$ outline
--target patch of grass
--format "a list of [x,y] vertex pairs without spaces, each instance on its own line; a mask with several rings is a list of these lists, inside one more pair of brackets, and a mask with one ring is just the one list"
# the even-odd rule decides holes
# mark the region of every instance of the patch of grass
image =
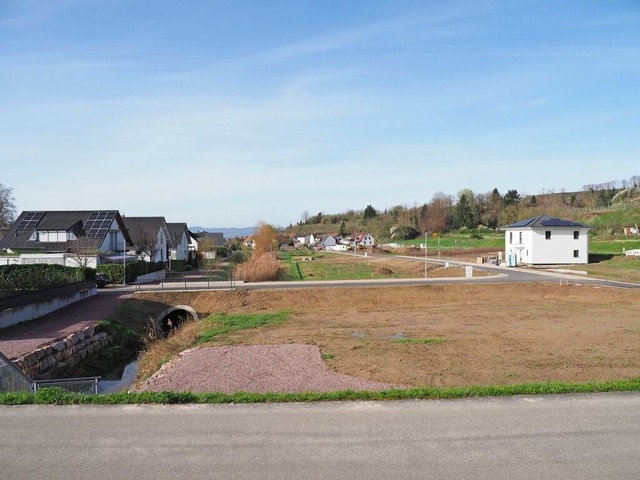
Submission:
[[601,278],[626,282],[640,283],[640,257],[635,257],[619,255],[615,255],[608,259],[602,260],[597,263],[567,267],[568,269],[585,271],[590,275]]
[[[483,232],[478,236],[482,238],[471,237],[471,232],[467,233],[454,233],[441,235],[440,238],[432,236],[428,236],[427,243],[428,250],[433,251],[437,250],[439,245],[440,250],[461,249],[492,248],[504,250],[504,244],[505,238],[504,233],[494,232]],[[412,240],[400,241],[404,246],[418,246],[424,243],[424,236],[419,236]]]
[[322,354],[321,358],[326,361],[326,360],[330,360],[334,358],[334,356],[333,354],[325,353],[326,354]]
[[394,343],[407,344],[441,344],[446,342],[446,339],[438,338],[402,338],[398,339],[394,339]]
[[624,250],[640,249],[640,239],[631,237],[632,238],[623,238],[614,240],[606,239],[591,238],[589,242],[589,254],[602,254],[621,255]]
[[554,382],[508,385],[456,387],[427,387],[403,389],[392,389],[380,391],[359,391],[347,390],[332,392],[272,393],[239,392],[231,394],[217,392],[195,393],[186,391],[180,392],[140,392],[134,393],[124,392],[108,394],[90,395],[68,392],[58,388],[43,388],[35,395],[28,393],[12,393],[0,394],[0,405],[35,404],[65,405],[74,404],[180,404],[265,403],[328,401],[380,401],[417,399],[421,400],[434,399],[454,399],[474,397],[594,393],[629,391],[640,391],[640,377],[628,379],[582,383]]
[[195,342],[199,344],[210,342],[216,340],[219,336],[240,330],[257,328],[267,326],[277,325],[287,320],[292,313],[289,311],[280,311],[282,312],[272,313],[231,314],[220,313],[210,316],[203,321],[203,327]]

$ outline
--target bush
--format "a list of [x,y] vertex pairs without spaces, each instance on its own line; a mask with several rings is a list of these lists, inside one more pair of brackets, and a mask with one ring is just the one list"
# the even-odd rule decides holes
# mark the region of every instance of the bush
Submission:
[[172,260],[171,263],[171,270],[174,271],[179,272],[188,270],[187,269],[187,265],[185,260]]
[[278,278],[280,266],[280,262],[276,254],[270,253],[266,253],[258,256],[252,256],[250,260],[240,264],[236,268],[236,278],[248,282],[253,282],[277,280]]
[[[126,282],[130,283],[136,280],[137,277],[145,274],[164,269],[164,264],[161,262],[151,263],[140,260],[126,263]],[[97,266],[97,271],[106,275],[112,283],[121,284],[123,283],[123,264],[102,264]]]
[[95,280],[95,270],[87,267],[66,267],[61,265],[43,264],[33,264],[31,265],[12,265],[0,266],[0,290],[6,292],[22,293],[43,290],[80,282],[88,280]]
[[480,234],[476,232],[474,232],[470,234],[470,238],[473,239],[483,239],[483,236]]
[[229,262],[235,264],[239,264],[245,262],[247,258],[244,252],[240,250],[236,250],[232,251],[229,257]]

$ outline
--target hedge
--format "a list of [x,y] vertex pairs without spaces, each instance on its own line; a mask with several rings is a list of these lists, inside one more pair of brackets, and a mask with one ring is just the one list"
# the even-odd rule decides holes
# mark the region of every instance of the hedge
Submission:
[[29,264],[27,265],[8,265],[0,266],[0,290],[8,294],[14,294],[30,292],[48,289],[62,286],[87,280],[95,280],[95,270],[87,267],[69,267],[53,264]]
[[[126,282],[130,283],[136,280],[137,277],[145,274],[164,269],[165,267],[163,262],[151,263],[140,260],[133,262],[127,262],[125,267],[126,269]],[[117,284],[123,284],[123,264],[102,264],[97,266],[97,272],[106,275],[110,282]]]

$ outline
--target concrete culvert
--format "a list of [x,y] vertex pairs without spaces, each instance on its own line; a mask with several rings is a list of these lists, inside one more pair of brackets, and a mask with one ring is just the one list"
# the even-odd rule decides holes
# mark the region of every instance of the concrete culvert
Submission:
[[166,336],[173,330],[187,321],[198,320],[198,316],[194,309],[185,305],[177,305],[169,308],[162,312],[155,320],[155,328],[157,332]]

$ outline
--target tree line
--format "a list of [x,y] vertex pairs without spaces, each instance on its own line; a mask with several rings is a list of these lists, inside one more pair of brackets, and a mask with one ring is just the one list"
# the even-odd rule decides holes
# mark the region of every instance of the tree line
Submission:
[[[448,194],[442,191],[435,193],[427,203],[410,205],[397,205],[380,211],[370,204],[362,210],[348,210],[342,213],[334,214],[319,213],[314,216],[305,211],[296,226],[290,225],[288,230],[293,231],[303,229],[331,230],[344,235],[360,230],[366,230],[375,235],[387,237],[393,229],[394,235],[403,238],[412,238],[425,233],[443,233],[462,230],[483,230],[495,229],[528,218],[542,214],[571,218],[579,209],[611,206],[617,194],[626,189],[640,189],[640,176],[634,176],[627,180],[585,185],[580,191],[574,192],[544,190],[538,195],[523,195],[515,189],[508,190],[503,194],[496,188],[486,193],[476,193],[467,188],[460,190],[456,195]],[[326,228],[317,228],[321,224]]]

